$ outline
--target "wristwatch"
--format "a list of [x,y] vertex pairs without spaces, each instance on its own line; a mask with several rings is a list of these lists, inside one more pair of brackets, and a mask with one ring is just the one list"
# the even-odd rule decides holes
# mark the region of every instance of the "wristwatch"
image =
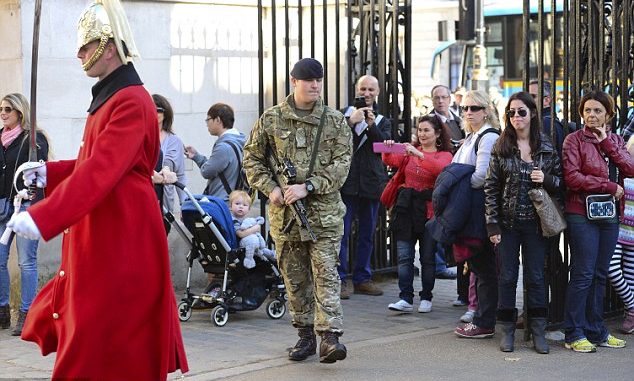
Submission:
[[307,192],[310,194],[314,193],[315,189],[315,188],[313,184],[310,180],[306,180],[304,184],[305,184]]

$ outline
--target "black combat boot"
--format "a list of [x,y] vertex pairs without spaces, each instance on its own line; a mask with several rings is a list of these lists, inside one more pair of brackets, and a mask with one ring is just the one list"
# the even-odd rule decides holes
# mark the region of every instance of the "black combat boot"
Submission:
[[22,332],[23,327],[28,311],[27,312],[19,311],[17,322],[15,327],[12,333],[12,336],[20,336]]
[[549,354],[549,345],[545,337],[545,332],[548,321],[547,316],[547,312],[548,312],[546,308],[537,308],[528,310],[530,317],[530,326],[534,348],[537,353],[544,354]]
[[347,354],[347,350],[345,346],[338,341],[339,334],[338,333],[326,331],[321,334],[322,339],[320,345],[320,362],[325,363],[333,363],[338,360],[342,360],[346,358]]
[[298,335],[300,338],[297,342],[294,347],[290,349],[289,354],[289,359],[295,361],[300,361],[304,360],[309,356],[316,354],[316,336],[314,332],[313,325],[305,327],[298,327]]
[[505,309],[503,310],[497,310],[497,321],[496,326],[499,330],[501,334],[500,345],[500,350],[503,352],[514,352],[514,345],[517,315],[517,309]]
[[4,306],[0,306],[0,328],[3,329],[8,329],[10,326],[11,315],[10,314],[10,308],[9,304]]

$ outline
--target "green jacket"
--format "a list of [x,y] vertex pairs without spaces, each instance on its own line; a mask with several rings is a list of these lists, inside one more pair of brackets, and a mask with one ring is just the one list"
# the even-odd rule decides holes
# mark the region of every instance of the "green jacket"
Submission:
[[[351,132],[340,112],[323,104],[323,100],[319,98],[310,115],[299,117],[295,111],[293,93],[281,103],[265,111],[255,124],[245,146],[243,163],[250,185],[268,196],[277,184],[267,156],[267,147],[275,151],[278,159],[289,158],[297,169],[296,184],[310,179],[316,191],[303,199],[311,226],[317,237],[331,237],[343,235],[343,219],[346,210],[339,191],[346,179],[350,167],[352,150]],[[296,222],[289,234],[284,234],[282,230],[290,219],[294,218],[290,206],[278,207],[269,203],[269,215],[271,236],[276,240],[299,240],[306,241],[310,239],[305,231],[299,229]],[[307,179],[307,175],[318,127],[325,107],[325,120],[312,175]]]

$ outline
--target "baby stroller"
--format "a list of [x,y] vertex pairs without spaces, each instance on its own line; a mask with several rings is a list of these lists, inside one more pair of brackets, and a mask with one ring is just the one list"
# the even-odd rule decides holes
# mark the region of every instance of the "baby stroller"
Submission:
[[[179,320],[186,321],[190,319],[193,309],[202,308],[211,308],[211,320],[217,326],[222,327],[227,323],[229,313],[254,310],[260,307],[266,299],[270,298],[265,310],[271,319],[279,319],[285,315],[287,295],[281,275],[275,264],[267,260],[256,257],[256,267],[247,270],[243,265],[244,249],[239,249],[230,212],[224,201],[214,196],[194,195],[182,184],[176,183],[189,197],[182,205],[182,217],[184,225],[193,237],[192,241],[168,212],[165,217],[188,243],[191,248],[187,256],[188,271],[185,295],[178,305]],[[199,262],[205,272],[222,275],[222,279],[209,285],[202,294],[191,293],[190,284],[192,267],[195,260]]]

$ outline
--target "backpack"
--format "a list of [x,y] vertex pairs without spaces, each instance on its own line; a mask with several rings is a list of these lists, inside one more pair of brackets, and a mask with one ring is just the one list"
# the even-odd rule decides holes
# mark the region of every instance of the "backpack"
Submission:
[[248,182],[242,163],[240,155],[239,150],[235,143],[230,141],[224,142],[229,145],[233,149],[238,165],[238,174],[235,186],[231,188],[224,174],[220,172],[219,177],[224,187],[228,195],[234,190],[242,190],[248,193],[252,201],[254,200],[255,190],[251,188]]
[[480,141],[484,135],[488,134],[489,133],[495,133],[498,135],[500,135],[500,130],[496,129],[497,128],[490,127],[482,132],[476,139],[474,146],[474,151],[477,157],[477,153],[479,148]]

